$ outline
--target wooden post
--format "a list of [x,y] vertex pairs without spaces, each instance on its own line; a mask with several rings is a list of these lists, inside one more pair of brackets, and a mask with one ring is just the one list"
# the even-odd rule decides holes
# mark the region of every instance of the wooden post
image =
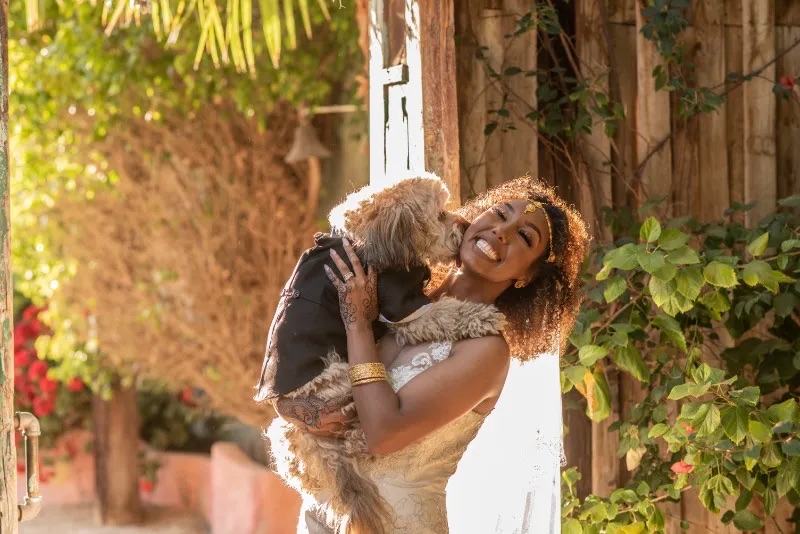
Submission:
[[459,181],[459,132],[456,81],[456,64],[454,4],[453,0],[419,0],[419,41],[421,60],[422,116],[424,136],[424,161],[425,169],[438,175],[447,185],[451,193],[450,203],[454,206],[459,205],[460,188]]
[[[484,47],[485,61],[485,68],[492,69],[486,78],[489,83],[485,89],[485,100],[487,117],[485,122],[489,123],[501,119],[497,114],[489,114],[489,110],[498,110],[501,106],[503,93],[496,80],[492,81],[491,73],[502,74],[504,58],[505,41],[503,37],[503,13],[499,0],[486,0],[482,11],[479,37],[480,45]],[[486,187],[491,188],[505,181],[503,159],[504,161],[500,130],[497,129],[487,137],[482,131],[476,134],[483,136],[484,144],[484,160],[486,180]]]
[[462,202],[486,190],[486,169],[484,163],[486,112],[486,93],[484,89],[487,82],[485,74],[485,66],[480,57],[482,44],[478,39],[482,9],[481,2],[466,0],[456,0],[454,8],[455,14],[457,47],[456,52],[457,73],[456,71],[458,105],[460,160],[460,170],[459,177]]
[[[776,176],[776,105],[775,96],[772,92],[772,86],[776,71],[774,63],[761,72],[760,76],[744,84],[743,89],[744,113],[744,192],[745,202],[756,202],[755,206],[746,216],[747,224],[755,224],[765,215],[774,210],[777,195]],[[760,0],[742,0],[743,42],[743,66],[746,73],[762,67],[775,56],[775,36],[774,27],[775,7],[773,2]]]
[[[724,210],[730,207],[730,190],[728,180],[728,162],[725,148],[727,136],[726,106],[723,104],[717,112],[703,114],[698,117],[699,129],[696,148],[698,154],[700,173],[692,178],[697,184],[698,195],[694,202],[692,215],[703,222],[722,219]],[[698,86],[712,87],[725,79],[726,73],[724,10],[724,0],[698,0],[694,5],[696,41],[698,46],[695,60]]]
[[[599,208],[612,205],[611,156],[610,139],[605,135],[604,126],[595,120],[590,134],[581,134],[578,146],[581,150],[581,156],[578,163],[581,213],[589,223],[593,237],[605,240],[612,238],[610,230],[604,226]],[[605,23],[602,19],[601,3],[607,0],[577,0],[576,5],[576,46],[580,63],[581,75],[584,80],[596,79],[609,70],[608,45],[602,31]],[[607,95],[609,94],[608,78],[602,76],[595,87]]]
[[93,403],[94,444],[96,490],[96,517],[99,523],[105,525],[126,525],[139,523],[142,518],[142,509],[139,491],[139,469],[138,460],[139,426],[135,388],[113,387],[112,398],[107,401],[95,395]]
[[645,21],[641,9],[648,4],[648,0],[639,0],[636,12],[636,27],[637,35],[636,46],[637,68],[636,127],[637,165],[643,166],[638,177],[638,192],[640,201],[660,196],[666,197],[667,206],[671,205],[672,177],[672,144],[668,137],[671,131],[670,120],[670,103],[669,94],[665,91],[656,91],[653,70],[663,62],[653,43],[640,34]]
[[0,424],[0,534],[16,534],[18,530],[16,455],[14,429],[14,372],[13,349],[13,297],[10,261],[11,252],[10,241],[9,179],[8,106],[8,0],[3,0],[0,12],[0,143],[0,224],[0,353]]

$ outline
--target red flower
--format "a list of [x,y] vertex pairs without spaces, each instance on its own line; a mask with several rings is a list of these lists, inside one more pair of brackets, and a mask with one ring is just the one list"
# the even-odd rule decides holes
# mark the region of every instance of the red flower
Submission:
[[57,390],[58,386],[58,382],[45,377],[40,381],[39,386],[43,393],[53,393]]
[[691,434],[694,432],[694,428],[692,426],[685,422],[680,422],[680,424],[683,428],[687,434]]
[[46,309],[46,307],[39,307],[31,305],[25,309],[22,314],[22,320],[30,320],[36,318],[40,312]]
[[79,392],[83,390],[85,386],[83,381],[77,377],[73,377],[66,385],[67,389],[71,392]]
[[31,364],[36,358],[36,352],[32,349],[21,348],[14,351],[14,360],[15,366],[21,367],[25,367]]
[[150,493],[152,492],[154,488],[154,484],[153,482],[149,480],[144,479],[139,481],[139,486],[140,490],[146,493]]
[[28,373],[29,377],[33,380],[37,380],[46,376],[48,368],[46,363],[42,360],[36,360],[29,366]]
[[792,90],[795,86],[797,82],[796,78],[788,75],[780,77],[780,83],[781,87],[785,90]]
[[34,414],[38,417],[43,417],[48,415],[52,413],[55,406],[55,399],[51,397],[40,396],[33,399],[32,406]]
[[192,388],[186,387],[180,390],[179,399],[182,404],[189,406],[193,406],[193,397]]
[[17,473],[21,474],[25,473],[26,469],[26,467],[24,463],[18,462],[17,465]]
[[686,474],[690,473],[694,470],[695,466],[689,464],[683,461],[679,461],[674,463],[671,467],[672,471],[677,474]]

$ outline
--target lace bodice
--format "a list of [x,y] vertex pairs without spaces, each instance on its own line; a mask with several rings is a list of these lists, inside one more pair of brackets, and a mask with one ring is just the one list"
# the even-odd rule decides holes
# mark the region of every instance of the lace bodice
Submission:
[[[406,483],[426,485],[443,491],[447,481],[455,471],[458,462],[469,444],[475,436],[486,415],[471,411],[463,416],[453,421],[397,452],[370,460],[364,467],[374,476],[386,477]],[[389,381],[395,391],[398,391],[418,375],[449,357],[452,349],[452,342],[433,342],[403,348],[387,370]]]

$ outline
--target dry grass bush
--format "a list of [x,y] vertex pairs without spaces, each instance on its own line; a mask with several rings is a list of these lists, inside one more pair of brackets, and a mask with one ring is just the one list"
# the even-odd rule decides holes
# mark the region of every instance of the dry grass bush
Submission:
[[64,254],[79,261],[78,275],[66,286],[65,295],[74,305],[90,302],[98,321],[98,346],[117,364],[132,365],[138,374],[205,389],[214,408],[260,426],[271,413],[251,400],[262,360],[267,330],[279,293],[300,252],[310,244],[312,230],[306,214],[306,184],[282,161],[291,143],[293,121],[272,119],[270,131],[259,133],[251,123],[230,110],[208,108],[191,118],[174,116],[159,125],[139,120],[121,125],[99,147],[120,177],[114,191],[98,194],[94,201],[62,205],[60,216],[69,230]]

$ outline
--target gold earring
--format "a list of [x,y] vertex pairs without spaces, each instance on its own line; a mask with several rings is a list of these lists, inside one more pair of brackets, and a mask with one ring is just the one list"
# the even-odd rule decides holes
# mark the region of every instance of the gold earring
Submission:
[[527,283],[521,280],[518,280],[514,285],[515,288],[519,289],[524,288],[527,284]]

